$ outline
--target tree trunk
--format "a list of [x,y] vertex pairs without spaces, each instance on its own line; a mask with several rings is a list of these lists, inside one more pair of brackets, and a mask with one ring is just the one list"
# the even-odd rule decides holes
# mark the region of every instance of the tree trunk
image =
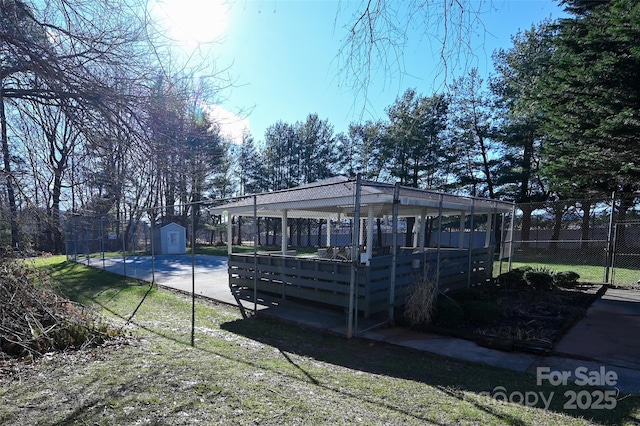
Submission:
[[521,236],[522,246],[524,248],[528,248],[529,246],[531,223],[532,208],[531,204],[522,204],[519,206],[522,212]]
[[[494,191],[494,187],[491,175],[487,150],[483,137],[479,137],[479,143],[481,151],[482,161],[483,159],[483,170],[485,177],[485,181],[487,185],[488,192],[489,198],[494,199],[495,197]],[[478,134],[478,132],[475,133]]]
[[11,233],[11,244],[13,248],[17,248],[19,241],[19,229],[17,219],[17,206],[15,196],[15,191],[13,185],[13,180],[7,132],[7,125],[5,109],[3,80],[0,80],[0,138],[2,146],[3,160],[7,198],[9,204]]
[[563,213],[564,213],[564,204],[556,203],[554,207],[554,222],[553,229],[551,237],[551,250],[554,251],[558,249],[558,244],[553,242],[559,242],[561,229]]

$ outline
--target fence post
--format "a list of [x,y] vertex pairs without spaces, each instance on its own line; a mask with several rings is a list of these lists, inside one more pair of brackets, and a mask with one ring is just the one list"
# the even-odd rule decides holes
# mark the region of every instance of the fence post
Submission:
[[101,253],[103,270],[107,269],[106,268],[105,261],[105,257],[104,236],[104,228],[103,221],[104,217],[102,215],[100,218],[100,241]]
[[195,270],[195,208],[195,203],[191,203],[191,212],[192,216],[191,225],[191,248],[192,256],[191,254],[192,266],[192,289],[191,300],[192,304],[191,331],[191,347],[194,347],[195,335]]
[[475,203],[476,199],[472,197],[472,202],[470,220],[470,231],[468,249],[468,266],[467,270],[468,272],[467,283],[467,287],[471,287],[472,275],[473,264],[472,253],[474,238],[474,234],[475,224],[474,220],[475,208]]
[[120,232],[121,230],[122,236],[122,243],[123,263],[123,273],[125,277],[127,276],[126,267],[126,241],[125,236],[126,238],[125,231],[125,227],[124,222],[122,222]]
[[392,230],[392,247],[391,254],[392,252],[391,264],[390,277],[389,300],[389,307],[388,311],[389,317],[389,322],[393,322],[394,318],[395,292],[396,280],[397,258],[398,222],[398,210],[400,185],[397,181],[394,187],[394,191],[392,213],[392,219],[393,223]]
[[253,206],[254,228],[254,247],[253,251],[254,259],[254,271],[253,276],[254,286],[254,290],[253,294],[254,298],[254,315],[257,315],[257,273],[258,264],[257,255],[257,249],[259,241],[259,235],[258,231],[259,229],[257,220],[257,195],[253,194]]
[[613,253],[613,249],[614,217],[615,204],[616,200],[616,195],[614,191],[612,194],[611,206],[611,210],[609,224],[607,239],[607,247],[605,271],[604,280],[605,283],[609,283],[611,266]]
[[154,226],[155,222],[154,217],[155,217],[155,213],[152,215],[148,213],[150,224],[150,247],[151,255],[152,277],[152,284],[155,284],[155,244],[154,239],[155,241]]
[[438,211],[438,232],[437,236],[436,267],[436,292],[439,292],[440,288],[440,277],[441,255],[442,225],[442,221],[443,201],[444,195],[440,194],[439,200]]
[[[509,227],[507,241],[505,241],[505,245],[508,249],[508,271],[512,271],[512,266],[513,244],[513,238],[515,223],[515,216],[516,206],[514,203],[511,214],[511,219]],[[507,242],[509,246],[506,246]]]
[[347,338],[353,337],[355,333],[353,329],[354,317],[354,310],[356,279],[356,273],[358,258],[358,253],[360,218],[360,206],[361,176],[359,173],[356,178],[355,196],[354,215],[354,228],[352,234],[352,242],[351,253],[352,257],[349,296],[349,303],[347,327]]

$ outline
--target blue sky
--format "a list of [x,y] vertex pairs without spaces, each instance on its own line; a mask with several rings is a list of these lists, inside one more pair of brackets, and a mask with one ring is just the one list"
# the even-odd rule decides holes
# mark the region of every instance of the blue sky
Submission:
[[[339,50],[347,33],[345,27],[351,20],[351,10],[363,3],[332,0],[319,1],[293,0],[162,0],[174,37],[182,40],[215,38],[216,42],[207,48],[209,58],[214,58],[219,69],[229,67],[228,72],[235,86],[221,91],[217,113],[228,131],[237,133],[239,128],[247,126],[256,140],[263,140],[265,129],[280,120],[290,123],[305,120],[308,113],[315,113],[332,124],[336,133],[346,131],[350,122],[386,117],[385,109],[409,87],[416,87],[419,93],[430,95],[441,90],[445,76],[438,72],[440,61],[437,50],[438,43],[425,36],[419,28],[409,30],[403,57],[404,73],[386,72],[376,67],[367,98],[353,91],[348,77],[340,73]],[[478,4],[485,10],[480,17],[485,29],[478,28],[472,40],[474,53],[466,62],[470,65],[449,68],[450,76],[458,76],[471,66],[476,66],[485,77],[492,69],[491,53],[496,49],[510,47],[512,36],[520,29],[526,29],[548,17],[556,18],[563,15],[556,2],[544,0],[487,1]],[[195,48],[192,40],[186,44],[186,49]]]

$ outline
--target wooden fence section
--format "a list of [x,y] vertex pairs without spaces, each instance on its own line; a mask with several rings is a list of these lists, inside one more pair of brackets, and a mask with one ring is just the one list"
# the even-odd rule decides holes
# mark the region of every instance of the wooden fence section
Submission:
[[[326,304],[344,309],[348,308],[352,263],[345,261],[290,256],[257,254],[257,291],[278,295],[284,299],[291,298]],[[492,277],[492,248],[466,250],[440,250],[440,290],[460,288],[485,282]],[[390,275],[392,259],[391,255],[372,257],[368,266],[361,263],[356,269],[355,307],[366,317],[388,309],[390,298]],[[396,256],[396,269],[394,306],[398,307],[404,305],[408,290],[413,283],[420,280],[425,270],[427,274],[427,278],[435,282],[435,275],[438,268],[438,251],[428,250],[424,253],[400,254]],[[233,287],[253,289],[254,283],[254,259],[252,254],[231,254],[228,261],[229,269],[229,284]],[[471,270],[471,281],[467,272]]]

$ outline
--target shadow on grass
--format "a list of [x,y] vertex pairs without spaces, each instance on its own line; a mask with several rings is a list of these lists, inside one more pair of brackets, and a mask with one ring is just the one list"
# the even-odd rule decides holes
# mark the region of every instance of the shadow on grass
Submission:
[[[295,376],[276,367],[264,365],[259,361],[244,358],[242,352],[226,353],[209,349],[197,343],[195,349],[204,353],[220,357],[255,368],[265,369],[277,374],[299,379],[314,385],[396,411],[423,421],[434,422],[434,418],[425,418],[410,411],[379,399],[349,392],[349,388],[333,386],[302,363],[296,361],[291,355],[300,355],[349,369],[423,383],[436,388],[445,394],[474,405],[478,409],[504,422],[516,425],[527,423],[517,415],[512,415],[493,399],[482,396],[481,393],[491,393],[500,385],[510,392],[534,392],[555,395],[549,408],[556,412],[608,424],[639,423],[640,398],[632,397],[620,400],[614,410],[564,410],[563,405],[567,400],[563,393],[570,388],[578,392],[584,388],[537,386],[533,375],[463,362],[411,349],[357,339],[347,340],[343,338],[259,317],[253,317],[220,324],[222,329],[276,348],[282,356],[302,376]],[[136,280],[124,279],[117,275],[68,263],[61,263],[50,267],[58,283],[57,289],[72,300],[98,305],[120,318],[163,338],[188,347],[190,342],[159,332],[136,322],[133,315],[124,315],[110,309],[97,297],[111,291],[110,300],[116,297],[133,283],[142,284]],[[144,303],[148,295],[148,290],[137,305],[136,310]]]
[[[482,395],[495,395],[496,387],[503,387],[507,394],[533,392],[547,399],[552,395],[550,410],[572,416],[608,424],[639,423],[640,396],[621,397],[614,410],[567,410],[563,408],[568,399],[564,394],[567,390],[582,391],[585,387],[571,386],[537,386],[535,375],[522,373],[460,361],[408,348],[402,348],[387,344],[357,339],[348,340],[336,336],[298,327],[267,318],[254,317],[221,324],[221,328],[276,348],[282,353],[296,354],[358,371],[421,382],[438,388],[449,395],[469,402],[478,408],[510,424],[526,424],[522,419],[510,417],[501,410],[499,401]],[[536,406],[542,409],[544,405],[541,399]],[[302,368],[297,364],[293,364],[297,369]],[[476,395],[470,397],[467,391]],[[587,388],[590,392],[596,388]]]

